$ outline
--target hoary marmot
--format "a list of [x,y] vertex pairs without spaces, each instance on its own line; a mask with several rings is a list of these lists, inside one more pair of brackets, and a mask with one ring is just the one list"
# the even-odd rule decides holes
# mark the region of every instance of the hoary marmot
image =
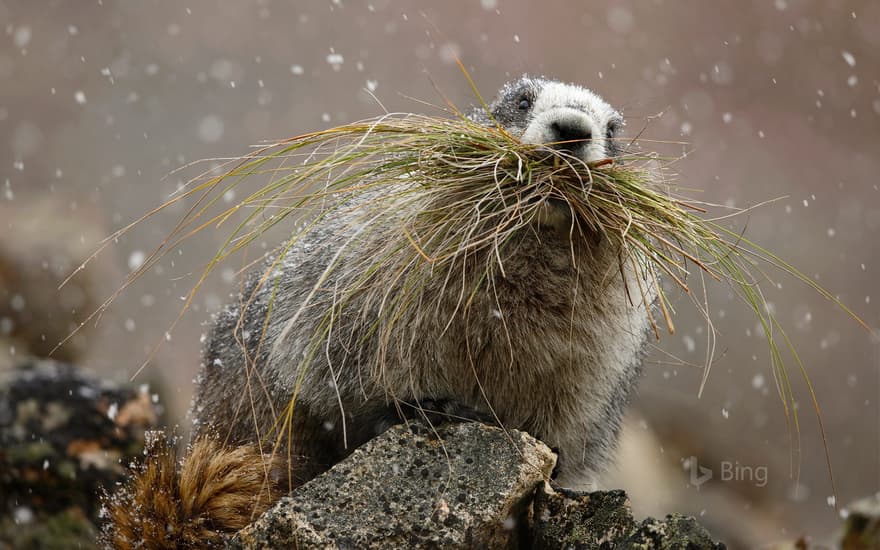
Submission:
[[[351,299],[306,369],[297,368],[334,297],[331,291],[357,276],[358,257],[375,253],[378,242],[396,230],[394,220],[383,220],[359,241],[358,226],[342,214],[326,217],[275,264],[270,282],[261,284],[265,268],[247,279],[240,298],[217,317],[208,337],[194,409],[194,438],[215,438],[230,447],[252,445],[272,448],[281,433],[281,457],[294,457],[290,469],[293,485],[306,481],[332,466],[364,442],[405,417],[426,414],[430,420],[463,418],[487,420],[531,433],[559,452],[556,483],[569,488],[590,489],[612,457],[625,405],[638,376],[647,339],[652,293],[637,288],[637,272],[622,259],[618,243],[596,232],[572,231],[573,211],[562,201],[550,198],[543,206],[543,214],[505,245],[503,270],[488,280],[478,280],[478,269],[469,274],[467,261],[460,277],[476,291],[463,308],[459,290],[441,275],[430,280],[420,289],[419,306],[406,309],[389,341],[377,342],[369,328],[376,304]],[[487,108],[477,108],[470,118],[485,124],[498,124],[525,143],[550,144],[587,163],[619,156],[622,115],[598,95],[582,87],[542,78],[524,77],[505,85]],[[296,395],[290,430],[278,425]],[[342,267],[325,276],[331,260]]]

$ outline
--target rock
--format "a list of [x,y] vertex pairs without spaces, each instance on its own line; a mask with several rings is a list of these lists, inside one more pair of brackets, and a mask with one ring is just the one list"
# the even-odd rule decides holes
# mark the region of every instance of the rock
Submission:
[[622,540],[636,529],[636,523],[632,515],[630,504],[625,492],[617,491],[586,493],[565,490],[553,491],[550,487],[545,485],[535,495],[535,521],[534,548],[594,548],[606,542]]
[[158,427],[162,410],[146,390],[135,390],[90,377],[69,365],[47,360],[31,360],[18,368],[0,371],[0,548],[6,543],[16,547],[70,547],[70,541],[85,538],[93,541],[100,510],[99,495],[124,477],[126,465],[143,453],[145,431]]
[[436,433],[415,422],[409,427],[397,426],[358,449],[350,457],[281,500],[253,524],[238,533],[231,543],[232,548],[496,548],[575,549],[616,548],[663,549],[722,549],[693,518],[670,514],[664,520],[648,519],[640,523],[634,520],[626,493],[619,491],[584,493],[551,489],[547,482],[556,459],[546,446],[523,432],[509,432],[477,423],[442,425]]
[[675,514],[666,516],[665,521],[649,518],[637,524],[632,515],[629,499],[623,491],[601,491],[586,493],[564,490],[555,491],[545,484],[536,494],[534,505],[534,549],[587,549],[610,548],[645,549],[724,549],[723,544],[713,542],[708,533],[692,518]]
[[844,532],[841,542],[841,550],[864,550],[880,548],[880,492],[872,496],[861,499],[851,504],[844,509],[843,514],[845,518]]
[[669,514],[663,521],[652,518],[645,519],[632,534],[622,541],[620,547],[636,549],[650,549],[677,550],[681,549],[696,550],[712,549],[722,550],[727,547],[722,543],[714,542],[709,534],[693,517],[683,516],[679,514]]
[[415,422],[409,426],[396,426],[366,444],[326,473],[295,490],[291,497],[284,498],[253,524],[238,533],[232,547],[250,548],[313,547],[363,548],[445,547],[462,548],[515,548],[527,534],[527,515],[532,494],[537,486],[548,478],[555,464],[555,456],[545,445],[523,432],[502,430],[477,423],[451,424],[439,427],[435,432]]

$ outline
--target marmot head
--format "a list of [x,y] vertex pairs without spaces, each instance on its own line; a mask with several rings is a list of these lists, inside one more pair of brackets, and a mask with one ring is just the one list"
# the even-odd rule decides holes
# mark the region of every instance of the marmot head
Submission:
[[[485,108],[479,108],[472,113],[471,119],[486,125],[500,124],[515,137],[525,143],[552,147],[578,161],[591,163],[619,156],[623,149],[618,134],[624,123],[622,115],[597,94],[583,87],[544,78],[524,76],[503,86],[494,100]],[[567,236],[572,226],[573,210],[563,197],[542,195],[537,198],[541,207],[534,221],[537,225],[554,229]]]
[[[525,143],[550,145],[566,152],[585,162],[594,162],[619,155],[621,150],[617,135],[624,122],[620,113],[598,95],[583,87],[542,78],[524,77],[505,85],[488,107],[493,119]],[[492,123],[484,111],[475,114],[475,118],[483,122]]]

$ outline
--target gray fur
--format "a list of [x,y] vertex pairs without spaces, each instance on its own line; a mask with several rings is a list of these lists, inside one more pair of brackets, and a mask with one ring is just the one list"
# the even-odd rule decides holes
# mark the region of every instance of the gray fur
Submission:
[[[329,337],[305,371],[297,370],[311,338],[339,289],[358,276],[365,257],[381,253],[395,226],[393,212],[376,213],[371,231],[358,233],[364,219],[343,213],[326,220],[285,255],[265,284],[258,285],[265,268],[250,276],[239,300],[217,317],[208,341],[194,411],[197,435],[215,431],[234,445],[258,440],[271,447],[273,429],[295,394],[291,452],[294,481],[300,482],[315,476],[387,426],[387,411],[395,405],[445,399],[496,417],[504,427],[526,430],[560,451],[559,484],[574,488],[590,488],[612,457],[625,404],[639,372],[649,321],[634,272],[621,266],[619,252],[606,237],[569,237],[570,214],[549,203],[547,216],[504,246],[503,274],[497,270],[479,289],[468,307],[462,307],[461,290],[474,288],[483,257],[461,260],[453,278],[433,277],[425,286],[415,307],[407,308],[387,341],[381,342],[368,329],[378,318],[379,302],[368,296],[355,296],[335,320]],[[551,121],[570,116],[592,132],[590,142],[569,149],[587,162],[615,153],[611,138],[621,123],[620,115],[598,96],[582,88],[547,80],[525,77],[504,87],[490,107],[493,118],[517,136],[539,135]],[[531,111],[520,109],[522,94],[528,94]],[[472,117],[487,124],[493,123],[486,114],[477,112]],[[335,260],[338,268],[327,273],[328,265]],[[265,321],[274,292],[270,318]],[[386,289],[392,297],[399,288]]]

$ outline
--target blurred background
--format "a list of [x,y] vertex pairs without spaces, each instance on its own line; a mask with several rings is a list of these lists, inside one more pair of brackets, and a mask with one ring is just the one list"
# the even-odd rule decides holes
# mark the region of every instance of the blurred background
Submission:
[[[0,333],[0,369],[25,354],[45,354],[115,290],[172,228],[183,207],[162,212],[115,242],[59,293],[55,287],[112,233],[168,199],[181,184],[213,163],[175,171],[195,160],[238,156],[257,143],[377,115],[387,110],[427,112],[447,98],[462,107],[474,103],[473,94],[454,61],[459,56],[486,97],[505,81],[526,72],[582,83],[624,110],[628,135],[687,144],[641,144],[683,157],[674,168],[698,199],[740,208],[779,198],[732,222],[753,240],[782,255],[857,312],[872,328],[880,325],[880,3],[870,0],[760,0],[728,2],[512,1],[486,0],[463,2],[204,0],[181,2],[98,0],[86,2],[0,2]],[[665,335],[650,356],[626,429],[620,463],[607,485],[628,489],[637,514],[691,513],[735,546],[754,547],[807,535],[817,542],[831,540],[839,523],[822,438],[807,388],[793,361],[789,365],[799,412],[799,440],[778,399],[764,340],[752,314],[722,285],[709,285],[709,300],[718,336],[715,361],[702,396],[698,396],[706,356],[707,326],[685,296],[677,298],[676,335]],[[182,429],[199,363],[200,338],[210,317],[234,289],[236,266],[221,268],[173,330],[169,330],[200,268],[218,246],[221,235],[205,233],[173,253],[118,297],[112,307],[56,353],[106,376],[126,381],[152,356],[134,380],[161,388]],[[836,307],[790,277],[775,272],[766,295],[800,353],[820,404],[839,505],[880,490],[880,342]]]

